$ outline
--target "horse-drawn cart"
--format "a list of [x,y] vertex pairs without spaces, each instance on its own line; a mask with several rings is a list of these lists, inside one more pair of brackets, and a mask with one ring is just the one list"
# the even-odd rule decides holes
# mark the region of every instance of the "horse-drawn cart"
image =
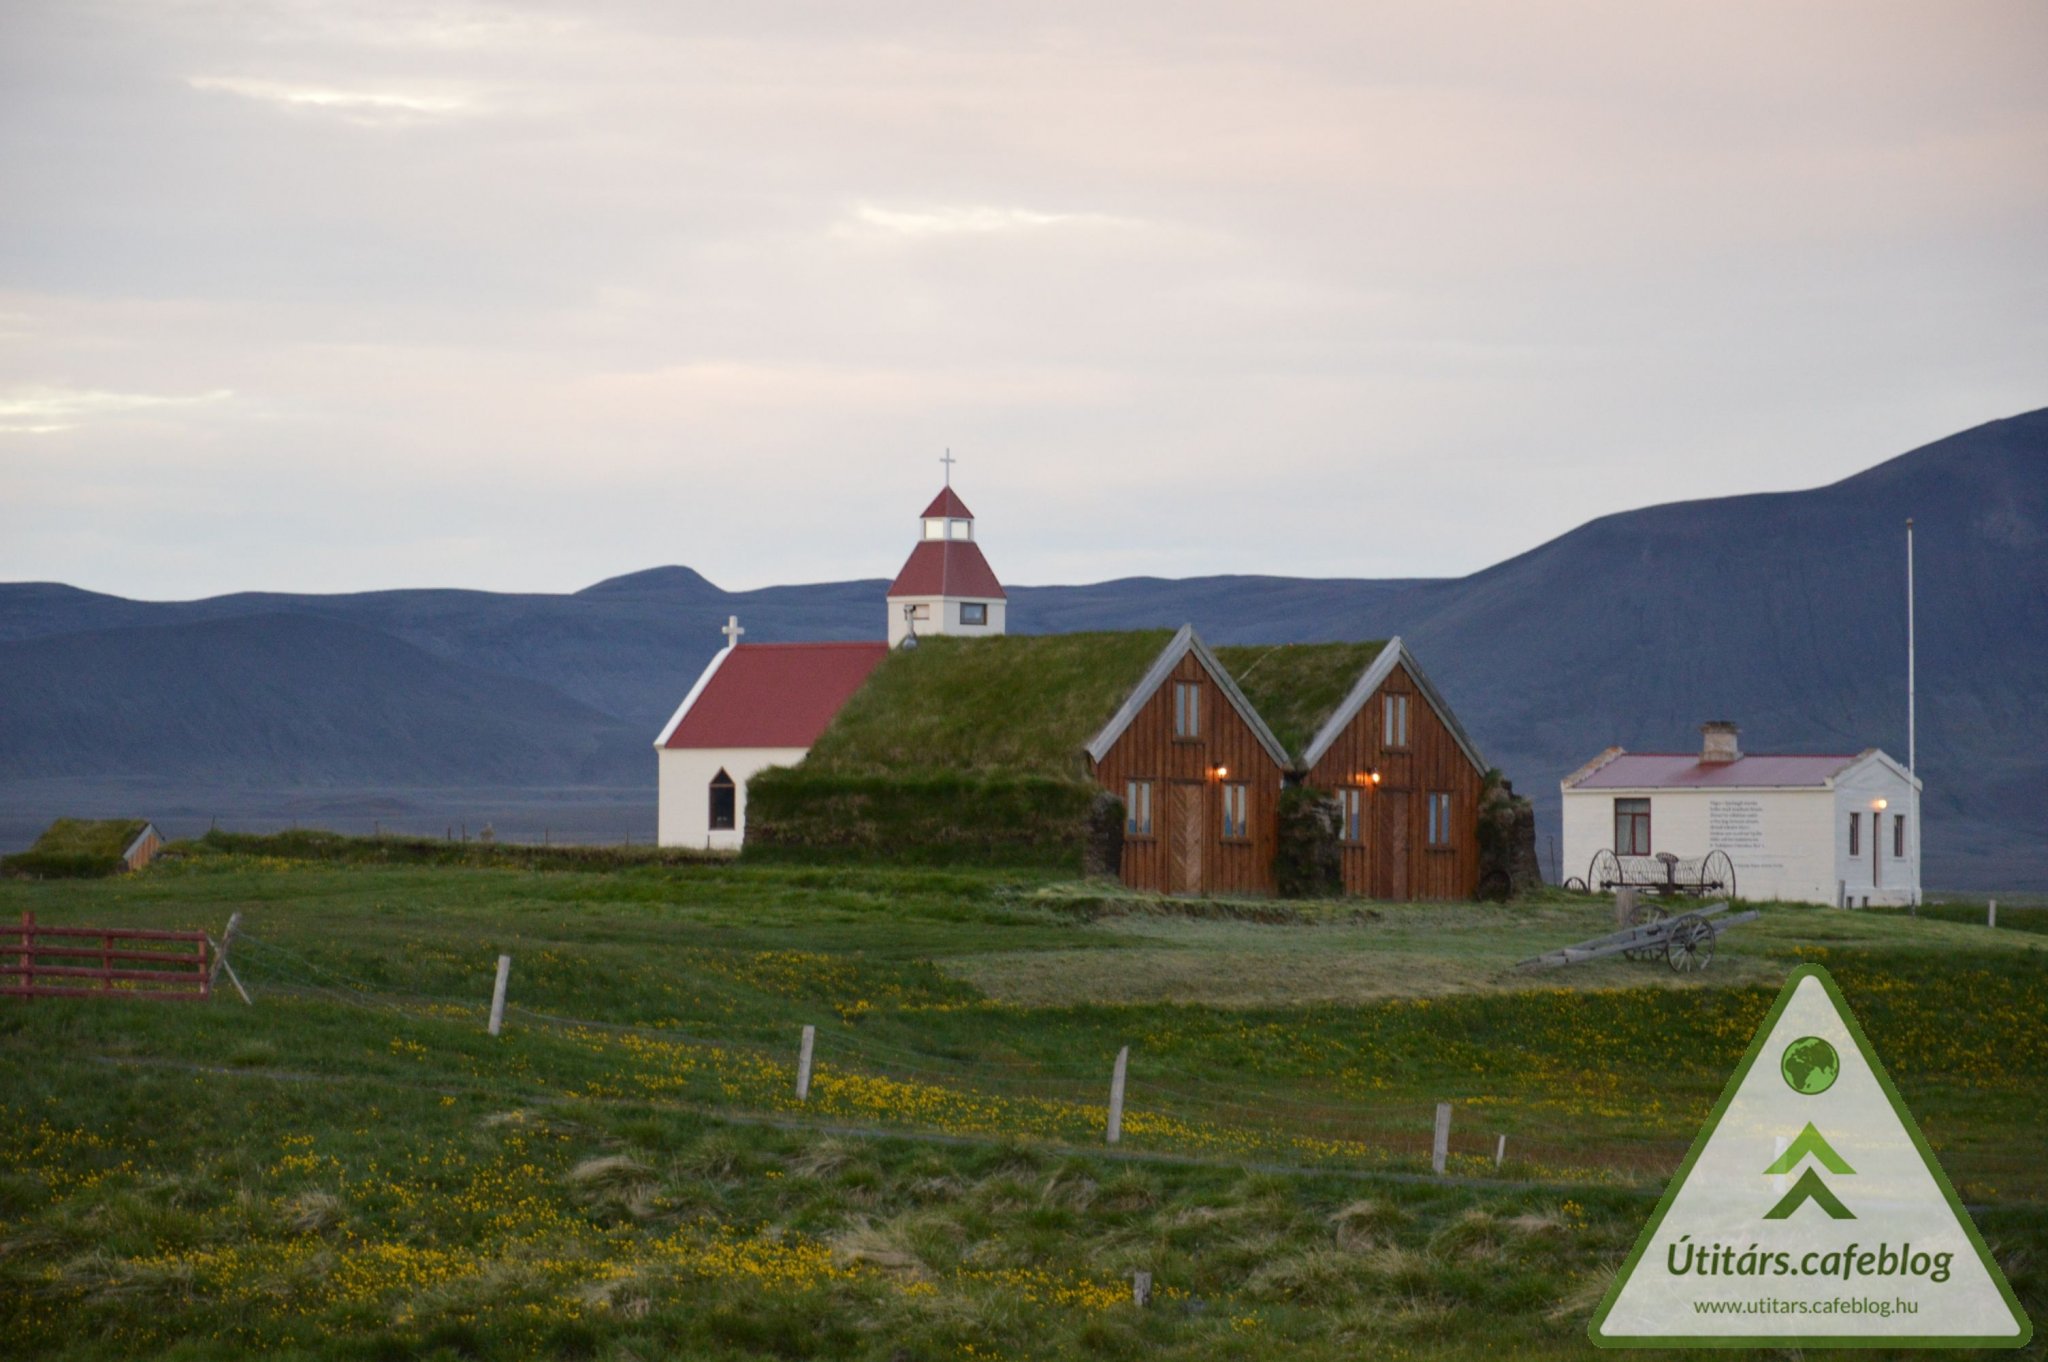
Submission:
[[1682,894],[1703,897],[1712,894],[1736,894],[1735,870],[1724,851],[1715,850],[1697,859],[1683,859],[1667,851],[1653,855],[1621,855],[1603,848],[1593,856],[1585,881],[1575,884],[1567,880],[1566,887],[1606,894],[1625,888],[1667,896]]

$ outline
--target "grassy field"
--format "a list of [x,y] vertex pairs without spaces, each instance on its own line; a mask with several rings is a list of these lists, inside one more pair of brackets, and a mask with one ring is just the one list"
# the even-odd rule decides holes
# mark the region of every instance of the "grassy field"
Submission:
[[[2048,1160],[2036,1113],[2048,1080],[2048,936],[2028,929],[2048,913],[2000,903],[2001,926],[1778,906],[1729,936],[1705,977],[1616,959],[1544,976],[1517,973],[1517,959],[1606,929],[1604,906],[1560,896],[1507,905],[1169,904],[1014,874],[693,864],[582,871],[324,861],[217,851],[111,881],[0,883],[0,914],[54,922],[245,929],[235,960],[256,1005],[3,1000],[0,1027],[0,1319],[9,1356],[602,1357],[1468,1357],[1588,1355],[1582,1325],[1789,969],[1811,959],[1829,965],[2035,1317],[2048,1305]],[[1114,1154],[1100,1146],[1109,1066],[1122,1045],[1132,1047],[1126,1139]],[[1455,1104],[1452,1179],[1427,1174],[1431,1111]],[[483,1033],[498,953],[514,956],[506,1034]],[[817,1026],[817,1075],[808,1104],[791,1091],[798,1028]],[[1144,1270],[1159,1284],[1153,1309],[1129,1305],[1129,1273]]]

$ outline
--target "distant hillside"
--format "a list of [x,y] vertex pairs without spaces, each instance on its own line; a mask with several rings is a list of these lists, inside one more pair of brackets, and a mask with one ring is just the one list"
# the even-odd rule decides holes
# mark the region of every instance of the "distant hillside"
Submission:
[[235,785],[624,783],[644,771],[645,734],[536,683],[431,656],[384,633],[302,615],[260,614],[184,624],[92,630],[0,644],[0,685],[7,716],[0,728],[0,780],[64,777],[152,778]]
[[[1916,517],[1920,558],[1921,770],[1926,781],[1930,884],[2048,888],[2048,702],[2048,410],[1976,427],[1824,488],[1660,506],[1603,518],[1487,570],[1459,580],[1128,579],[1091,585],[1011,588],[1014,632],[1173,627],[1191,620],[1212,644],[1405,637],[1483,750],[1554,821],[1558,778],[1605,745],[1688,749],[1703,718],[1734,717],[1751,750],[1905,748],[1903,520]],[[386,784],[492,787],[614,784],[653,805],[652,737],[720,641],[717,626],[737,612],[755,641],[880,637],[883,578],[726,593],[689,568],[667,567],[612,579],[567,596],[421,589],[324,597],[249,593],[184,603],[142,603],[51,584],[0,585],[0,796],[33,804],[32,781],[142,771],[175,785]]]

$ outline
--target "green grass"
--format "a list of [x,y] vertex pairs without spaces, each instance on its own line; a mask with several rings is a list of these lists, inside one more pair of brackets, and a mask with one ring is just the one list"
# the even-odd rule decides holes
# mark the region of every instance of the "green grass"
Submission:
[[1212,650],[1284,747],[1298,761],[1315,734],[1386,645],[1381,641],[1317,644],[1226,646]]
[[[10,1356],[597,1357],[859,1356],[1470,1357],[1588,1355],[1582,1324],[1790,968],[1827,962],[2035,1316],[2048,1304],[2048,1174],[2035,1114],[2048,1076],[2048,939],[1922,918],[1780,907],[1730,935],[1704,978],[1619,960],[1536,977],[1513,972],[1513,959],[1602,929],[1604,907],[1558,894],[1507,907],[1167,902],[1113,895],[1024,872],[708,865],[552,871],[254,857],[213,848],[119,881],[0,883],[0,918],[215,929],[237,910],[249,935],[234,958],[257,1004],[34,1001],[0,1008],[0,1316]],[[1127,1141],[1114,1159],[1098,1148],[1109,1060],[1132,1046]],[[1426,1176],[1431,1111],[1453,1101],[1455,1183]],[[790,1092],[797,1028],[818,1027],[816,1082],[808,1105]],[[493,963],[514,956],[506,1034],[483,1034]],[[1162,1299],[1142,1314],[1122,1302],[1131,1270],[1153,1271]],[[1509,1134],[1508,1166],[1491,1170],[1495,1133]]]
[[1081,748],[1116,712],[1172,635],[1165,630],[962,639],[942,636],[923,640],[915,650],[892,652],[836,717],[806,758],[805,768],[825,775],[854,776],[942,771],[975,774],[1033,775],[1071,781],[1085,780]]

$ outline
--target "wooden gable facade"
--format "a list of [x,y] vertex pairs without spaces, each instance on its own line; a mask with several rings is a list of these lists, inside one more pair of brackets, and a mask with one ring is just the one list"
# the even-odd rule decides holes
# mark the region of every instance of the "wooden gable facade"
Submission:
[[1321,728],[1304,755],[1303,783],[1332,795],[1340,803],[1342,876],[1345,893],[1388,900],[1474,898],[1479,880],[1478,813],[1486,766],[1447,705],[1397,637],[1388,644]]
[[1171,894],[1272,894],[1274,887],[1278,801],[1289,766],[1288,755],[1224,669],[1189,627],[1182,627],[1123,706],[1086,749],[1092,775],[1123,802],[1127,808],[1120,877],[1129,887]]

